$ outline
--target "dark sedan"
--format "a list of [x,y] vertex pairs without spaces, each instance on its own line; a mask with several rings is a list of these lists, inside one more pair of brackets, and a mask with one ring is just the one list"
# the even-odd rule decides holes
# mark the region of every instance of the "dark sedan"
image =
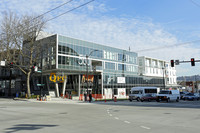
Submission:
[[147,95],[142,96],[140,99],[141,102],[145,101],[149,101],[149,102],[153,100],[154,100],[158,99],[150,94],[145,94]]
[[194,95],[193,93],[189,93],[183,96],[183,100],[199,100],[199,97]]

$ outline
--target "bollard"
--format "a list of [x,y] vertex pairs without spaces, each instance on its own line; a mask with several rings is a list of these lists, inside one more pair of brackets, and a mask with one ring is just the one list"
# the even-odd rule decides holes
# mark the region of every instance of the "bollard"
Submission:
[[117,102],[117,98],[115,96],[114,98],[114,102]]
[[39,100],[39,95],[37,95],[37,100]]

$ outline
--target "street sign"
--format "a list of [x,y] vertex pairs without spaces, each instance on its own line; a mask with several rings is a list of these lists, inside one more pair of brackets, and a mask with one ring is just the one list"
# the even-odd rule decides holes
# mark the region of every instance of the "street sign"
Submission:
[[0,64],[0,66],[5,66],[5,61],[1,61]]
[[175,65],[179,65],[179,60],[175,60]]
[[44,86],[46,84],[37,84],[37,86]]

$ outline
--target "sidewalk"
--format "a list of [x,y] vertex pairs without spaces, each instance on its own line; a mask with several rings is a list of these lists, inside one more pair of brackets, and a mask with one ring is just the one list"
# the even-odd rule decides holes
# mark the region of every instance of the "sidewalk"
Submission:
[[51,98],[51,100],[45,101],[41,101],[36,99],[32,99],[20,98],[13,98],[13,100],[24,101],[32,102],[47,103],[54,103],[69,104],[85,104],[90,102],[86,101],[88,102],[76,100],[66,99],[65,97],[65,99],[60,97],[58,98]]

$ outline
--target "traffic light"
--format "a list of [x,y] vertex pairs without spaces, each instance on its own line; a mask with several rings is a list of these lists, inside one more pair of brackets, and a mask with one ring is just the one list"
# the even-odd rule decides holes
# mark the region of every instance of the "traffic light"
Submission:
[[10,63],[10,68],[13,68],[13,62]]
[[195,59],[193,58],[191,58],[191,66],[195,66]]
[[35,71],[35,67],[37,66],[32,66],[31,70],[33,74]]
[[174,60],[171,60],[171,67],[174,67]]
[[33,70],[31,70],[33,73],[38,71],[38,68],[35,62],[34,64],[31,69]]

